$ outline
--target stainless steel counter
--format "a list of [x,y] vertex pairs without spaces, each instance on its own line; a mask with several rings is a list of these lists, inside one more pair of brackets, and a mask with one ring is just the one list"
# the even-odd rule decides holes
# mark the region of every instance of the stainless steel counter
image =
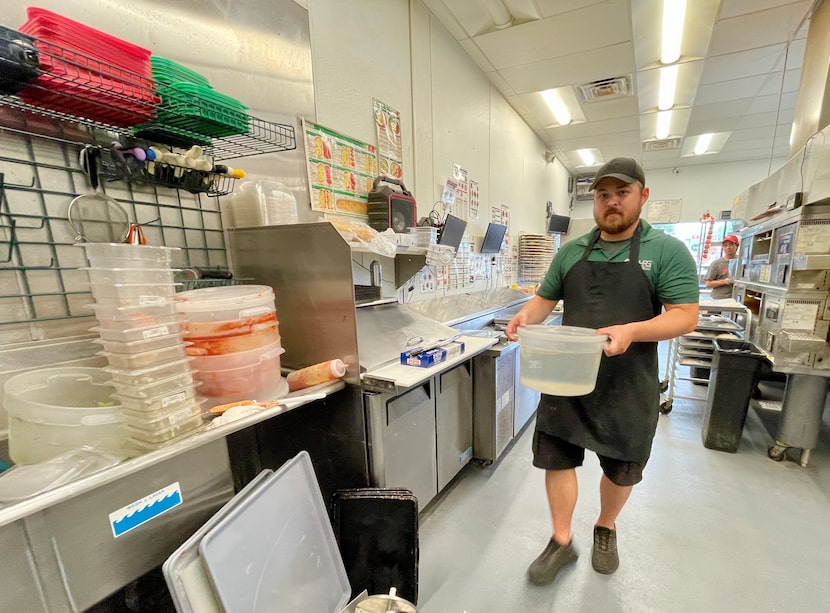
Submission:
[[[179,442],[15,504],[0,507],[0,591],[3,611],[46,611],[55,612],[83,610],[162,563],[170,553],[235,493],[226,439],[230,435],[343,389],[344,384],[338,381],[312,389],[317,396],[293,399],[282,405],[213,429],[201,431]],[[120,532],[113,517],[138,517],[158,501],[163,499],[168,508],[131,529]]]

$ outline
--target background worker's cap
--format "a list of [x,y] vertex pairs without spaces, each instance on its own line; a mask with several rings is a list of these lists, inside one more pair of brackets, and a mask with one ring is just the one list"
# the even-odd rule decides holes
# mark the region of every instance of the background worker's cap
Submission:
[[737,245],[739,244],[739,240],[737,236],[733,234],[730,234],[724,237],[723,242],[731,242]]
[[605,163],[598,171],[595,178],[590,187],[592,191],[601,179],[608,177],[612,177],[620,180],[628,184],[639,182],[643,187],[645,184],[645,178],[643,170],[639,164],[632,158],[617,157]]

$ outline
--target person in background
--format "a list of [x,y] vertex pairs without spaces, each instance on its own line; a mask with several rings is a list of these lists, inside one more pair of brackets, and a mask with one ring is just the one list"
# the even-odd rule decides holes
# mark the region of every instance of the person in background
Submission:
[[736,234],[730,234],[725,236],[722,243],[723,257],[712,262],[708,269],[705,279],[705,287],[711,289],[711,297],[714,299],[732,298],[733,280],[729,274],[729,262],[737,257],[737,251],[739,242]]
[[538,292],[509,322],[505,334],[514,341],[519,327],[542,322],[560,300],[564,300],[563,324],[591,328],[610,337],[601,360],[595,391],[579,398],[542,395],[538,408],[533,444],[533,465],[545,470],[545,485],[553,526],[552,538],[527,570],[530,581],[537,584],[551,583],[562,568],[575,562],[578,554],[572,542],[571,525],[578,494],[576,467],[583,464],[585,448],[597,453],[603,471],[600,483],[601,508],[593,532],[593,570],[608,575],[618,568],[616,521],[649,457],[658,417],[659,395],[657,341],[673,338],[693,330],[697,324],[699,291],[695,262],[684,243],[652,227],[639,217],[649,194],[642,168],[631,158],[615,158],[601,167],[591,187],[594,198],[593,213],[597,226],[589,233],[564,245],[555,257]]

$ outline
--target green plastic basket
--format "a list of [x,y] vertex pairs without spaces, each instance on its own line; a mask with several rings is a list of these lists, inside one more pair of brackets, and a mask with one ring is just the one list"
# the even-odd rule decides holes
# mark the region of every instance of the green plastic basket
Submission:
[[151,56],[150,60],[151,64],[153,77],[158,83],[169,84],[180,82],[188,82],[208,87],[210,86],[207,78],[199,73],[180,64],[170,59],[159,56]]

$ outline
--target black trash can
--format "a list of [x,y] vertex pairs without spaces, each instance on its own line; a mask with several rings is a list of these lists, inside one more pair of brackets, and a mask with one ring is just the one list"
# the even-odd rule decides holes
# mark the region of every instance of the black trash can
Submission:
[[733,453],[737,451],[741,438],[750,399],[763,365],[768,363],[765,354],[752,343],[736,339],[714,339],[715,350],[709,380],[709,384],[702,426],[702,435],[703,443],[706,448]]

